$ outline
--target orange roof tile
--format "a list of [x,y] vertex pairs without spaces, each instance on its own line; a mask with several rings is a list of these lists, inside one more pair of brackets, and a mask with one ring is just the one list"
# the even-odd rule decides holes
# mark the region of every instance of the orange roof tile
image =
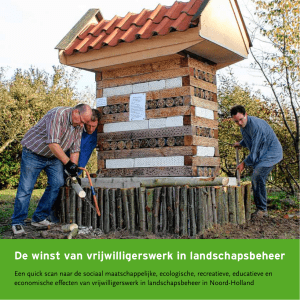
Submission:
[[205,0],[192,0],[189,2],[180,2],[176,1],[172,6],[166,6],[158,5],[155,10],[151,11],[145,9],[138,14],[129,13],[123,18],[116,16],[111,20],[102,20],[97,24],[90,25],[82,32],[75,39],[64,52],[67,55],[71,55],[76,52],[84,53],[92,49],[98,50],[106,46],[116,46],[120,43],[125,42],[129,43],[139,39],[148,39],[156,35],[165,35],[174,31],[185,31],[198,25],[199,18],[193,20],[193,18],[202,4]]

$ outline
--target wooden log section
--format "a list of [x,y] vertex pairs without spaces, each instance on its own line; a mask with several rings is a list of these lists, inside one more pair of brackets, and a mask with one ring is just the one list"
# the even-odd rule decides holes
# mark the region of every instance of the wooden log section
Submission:
[[196,218],[195,203],[195,199],[194,195],[195,193],[195,188],[189,188],[188,191],[188,202],[190,226],[190,235],[192,236],[196,236],[197,231],[196,222]]
[[244,199],[243,190],[241,186],[236,186],[238,187],[235,187],[236,194],[235,196],[236,200],[237,216],[237,220],[238,224],[243,224],[246,222],[245,213]]
[[182,236],[187,236],[188,232],[187,215],[187,208],[188,210],[187,201],[187,186],[185,186],[181,188],[180,210],[181,220],[180,227],[180,231]]
[[180,232],[180,188],[179,186],[175,186],[174,197],[174,230],[175,234],[179,234]]
[[122,229],[124,225],[123,213],[122,196],[121,191],[122,190],[118,189],[116,191],[116,213],[117,225],[117,229]]
[[135,208],[135,204],[134,189],[131,188],[127,190],[129,201],[129,207],[130,225],[130,233],[132,233],[132,235],[135,231],[135,212],[136,212]]
[[251,184],[250,182],[246,184],[245,183],[244,190],[244,201],[245,213],[245,217],[247,221],[250,220],[251,216]]
[[103,210],[104,204],[104,189],[100,188],[98,190],[98,206],[100,210],[101,214],[98,218],[99,228],[102,230],[104,230],[104,219],[103,215],[105,214],[101,213],[105,210]]
[[237,224],[236,211],[236,207],[235,192],[235,188],[231,186],[228,189],[228,205],[229,221],[230,223]]
[[66,195],[67,191],[66,193],[66,188],[62,188],[61,187],[59,196],[61,200],[60,203],[60,209],[61,213],[60,215],[62,223],[66,223],[66,203],[65,199],[67,198]]
[[214,179],[210,178],[206,179],[192,178],[176,178],[175,182],[173,178],[168,178],[146,179],[142,179],[140,182],[141,186],[146,187],[168,186],[179,186],[188,185],[193,187],[196,186],[215,186],[222,185],[224,186],[228,184],[229,180],[229,178],[225,177],[219,177]]
[[123,206],[124,212],[125,226],[128,231],[130,230],[130,221],[129,206],[128,202],[127,189],[121,189],[122,199]]
[[109,203],[110,221],[110,228],[112,231],[116,231],[117,226],[116,217],[116,196],[116,189],[110,189],[109,192]]
[[174,187],[168,187],[167,190],[167,216],[168,232],[170,233],[174,233],[174,200],[175,192]]
[[154,231],[152,231],[156,234],[158,233],[159,221],[160,205],[160,201],[161,187],[156,187],[154,191],[154,225]]
[[109,233],[110,229],[110,215],[109,198],[109,189],[104,189],[104,233]]
[[153,214],[154,202],[153,204],[154,198],[154,189],[147,189],[146,192],[146,216],[148,228],[148,232],[153,232]]
[[140,231],[145,232],[146,230],[146,218],[145,201],[145,191],[146,191],[145,187],[141,187],[139,190],[139,215]]
[[166,187],[162,187],[161,194],[161,219],[160,221],[162,234],[163,233],[165,234],[167,231],[167,201],[166,197],[167,197]]

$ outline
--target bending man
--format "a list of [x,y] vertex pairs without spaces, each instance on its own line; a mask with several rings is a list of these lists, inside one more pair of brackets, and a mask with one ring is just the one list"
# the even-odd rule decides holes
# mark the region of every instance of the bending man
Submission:
[[248,156],[242,163],[237,166],[237,170],[241,173],[244,169],[245,165],[253,167],[252,182],[252,186],[256,208],[255,215],[262,217],[267,215],[267,204],[266,181],[275,164],[279,163],[283,157],[282,147],[275,133],[266,121],[252,116],[248,116],[243,106],[239,105],[232,107],[230,112],[233,120],[240,128],[243,137],[242,141],[234,143],[234,147],[246,147],[250,150],[250,154]]
[[[63,167],[73,176],[77,176],[78,168],[77,164],[80,150],[80,142],[84,123],[85,124],[91,120],[92,110],[88,105],[80,104],[74,108],[68,107],[57,107],[52,109],[34,126],[27,132],[21,142],[23,148],[22,155],[20,180],[15,200],[14,211],[12,218],[12,230],[14,234],[26,234],[22,226],[28,214],[28,209],[32,192],[37,179],[41,171],[45,170],[48,180],[46,189],[33,215],[31,224],[38,227],[47,226],[52,223],[45,219],[49,216],[52,206],[58,195],[60,187],[64,185]],[[64,152],[70,149],[70,159]]]

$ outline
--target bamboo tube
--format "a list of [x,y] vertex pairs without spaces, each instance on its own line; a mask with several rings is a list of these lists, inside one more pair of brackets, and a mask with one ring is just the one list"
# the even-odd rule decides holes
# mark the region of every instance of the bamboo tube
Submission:
[[166,186],[181,186],[188,185],[193,187],[198,186],[218,186],[220,185],[225,186],[229,183],[229,178],[223,177],[212,178],[204,179],[195,178],[175,177],[176,178],[168,177],[170,178],[165,178],[145,179],[141,179],[140,182],[141,186],[147,187]]
[[175,186],[175,190],[173,190],[174,194],[175,203],[174,204],[174,215],[175,213],[174,222],[175,220],[174,228],[174,232],[177,234],[181,233],[180,232],[180,188],[179,186]]
[[215,187],[211,187],[211,194],[212,204],[213,220],[213,224],[217,224],[217,210],[216,195],[216,191]]
[[237,220],[238,224],[244,224],[246,220],[245,219],[245,212],[244,199],[242,191],[242,187],[240,186],[239,186],[235,188],[236,192],[236,198],[237,216]]
[[235,188],[231,186],[228,189],[228,202],[229,218],[229,222],[235,224],[237,224],[236,211],[235,191]]
[[204,233],[206,221],[205,220],[205,203],[206,201],[204,195],[204,188],[202,187],[198,187],[197,190],[198,197],[199,201],[198,208],[198,212],[197,217],[198,215],[197,222],[198,234]]
[[101,214],[98,218],[99,226],[100,230],[104,230],[104,216],[103,211],[104,211],[103,209],[104,205],[103,207],[104,197],[104,190],[101,188],[99,188],[98,191],[98,206],[100,210]]
[[125,226],[128,231],[130,230],[130,220],[129,207],[128,202],[127,189],[121,189],[122,198],[123,206],[124,210]]
[[70,221],[70,188],[68,187],[66,187],[66,199],[65,203],[66,203],[65,207],[66,219],[66,223],[68,223],[69,225]]
[[207,192],[207,204],[208,220],[208,224],[207,222],[208,228],[211,228],[213,225],[213,214],[212,201],[211,188],[209,187],[206,188]]
[[158,232],[159,220],[158,220],[160,209],[160,197],[161,187],[156,187],[154,191],[154,206],[155,204],[154,211],[154,233],[156,234]]
[[194,192],[195,188],[189,188],[189,196],[188,198],[189,208],[190,230],[190,235],[192,236],[196,236],[196,226],[195,209],[195,205]]
[[228,187],[224,187],[222,188],[223,190],[223,200],[224,216],[224,222],[225,224],[229,222],[229,216],[228,199]]
[[145,204],[145,193],[146,189],[145,187],[141,187],[140,189],[139,187],[139,215],[140,231],[145,232],[146,230],[146,221]]
[[116,225],[116,202],[115,195],[116,189],[110,189],[109,194],[109,206],[110,224],[110,228],[112,231],[116,231],[117,226]]
[[133,234],[135,231],[135,201],[134,190],[135,189],[132,188],[128,189],[129,207],[130,225],[130,232]]
[[154,189],[147,189],[146,192],[146,212],[148,228],[148,232],[153,232],[153,205]]
[[251,183],[247,183],[244,187],[244,199],[245,213],[245,217],[247,221],[250,220],[251,216]]
[[124,222],[123,217],[122,199],[121,191],[122,190],[118,189],[116,191],[116,202],[117,210],[116,208],[117,216],[117,228],[122,230]]
[[109,189],[104,189],[104,233],[109,233],[110,229],[110,216],[109,197]]
[[174,188],[172,187],[168,187],[167,192],[167,210],[168,228],[168,232],[170,233],[174,233],[174,208],[173,202],[174,202],[173,198],[174,194]]
[[180,203],[181,219],[181,233],[183,236],[187,236],[187,186],[185,186],[181,188],[181,199]]
[[61,213],[60,220],[62,223],[66,223],[66,213],[65,209],[66,205],[65,206],[66,201],[65,196],[66,198],[66,192],[65,194],[66,188],[62,187],[60,190],[61,194],[60,198],[61,200],[60,205],[61,203]]
[[166,191],[166,187],[162,187],[161,199],[162,217],[161,222],[162,228],[162,232],[165,233],[166,233],[167,229],[167,209],[166,196],[167,198]]

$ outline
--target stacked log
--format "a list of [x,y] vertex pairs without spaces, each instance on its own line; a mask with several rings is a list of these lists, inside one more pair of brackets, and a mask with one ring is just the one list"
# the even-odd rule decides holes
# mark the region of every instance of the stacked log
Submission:
[[221,226],[229,222],[235,224],[244,224],[246,220],[250,220],[251,199],[250,194],[251,184],[247,183],[240,186],[191,186],[187,185],[181,186],[159,186],[122,189],[95,188],[98,204],[102,215],[98,217],[92,206],[93,200],[90,189],[85,188],[87,195],[86,199],[81,199],[68,187],[62,188],[60,195],[61,206],[59,212],[61,223],[76,223],[80,226],[90,226],[101,229],[105,233],[113,232],[117,230],[127,230],[132,234],[139,232],[145,232],[157,234],[173,234],[183,236],[190,236],[194,237],[217,224]]

